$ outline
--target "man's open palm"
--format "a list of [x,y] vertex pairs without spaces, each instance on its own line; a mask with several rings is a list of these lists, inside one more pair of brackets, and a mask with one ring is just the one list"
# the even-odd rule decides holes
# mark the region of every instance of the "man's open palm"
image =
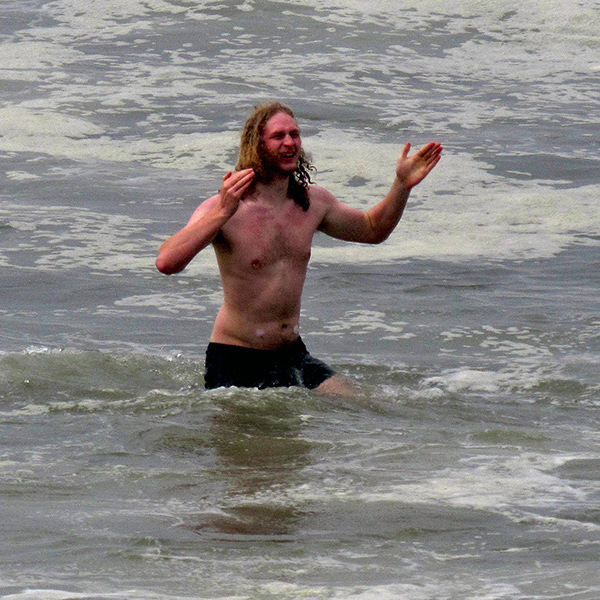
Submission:
[[441,144],[434,142],[430,142],[424,146],[412,156],[408,156],[411,146],[410,142],[406,144],[398,160],[396,172],[398,179],[409,189],[420,183],[424,179],[440,160],[442,148]]

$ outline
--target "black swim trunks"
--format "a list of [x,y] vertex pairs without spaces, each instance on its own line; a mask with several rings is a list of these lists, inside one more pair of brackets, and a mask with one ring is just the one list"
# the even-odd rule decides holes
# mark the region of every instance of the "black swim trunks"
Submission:
[[274,350],[260,350],[238,346],[210,342],[207,348],[206,355],[205,388],[210,389],[234,386],[264,389],[271,387],[288,387],[297,386],[314,389],[336,373],[323,362],[312,357],[308,352],[302,340],[298,338],[293,344]]

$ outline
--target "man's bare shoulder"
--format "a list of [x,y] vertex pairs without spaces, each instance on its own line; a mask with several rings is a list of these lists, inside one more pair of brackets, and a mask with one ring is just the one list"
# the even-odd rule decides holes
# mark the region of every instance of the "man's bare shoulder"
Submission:
[[309,191],[310,205],[311,209],[317,217],[319,223],[318,228],[321,228],[324,220],[328,219],[328,215],[335,211],[340,204],[337,198],[327,189],[317,185],[309,185]]
[[191,225],[199,220],[208,213],[212,209],[216,208],[218,202],[221,197],[217,194],[201,202],[201,204],[196,208],[189,221],[187,225]]
[[326,189],[320,186],[312,184],[308,187],[309,193],[310,205],[326,211],[338,202],[334,195]]
[[314,197],[315,200],[320,201],[328,202],[336,199],[333,194],[323,187],[315,184],[311,184],[308,188],[311,201]]

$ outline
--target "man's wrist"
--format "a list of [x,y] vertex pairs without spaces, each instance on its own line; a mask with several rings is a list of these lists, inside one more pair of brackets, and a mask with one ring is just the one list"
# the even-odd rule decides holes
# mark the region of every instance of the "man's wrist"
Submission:
[[403,191],[409,194],[413,186],[409,186],[406,182],[406,181],[402,179],[401,179],[397,174],[394,182],[400,189],[400,191]]

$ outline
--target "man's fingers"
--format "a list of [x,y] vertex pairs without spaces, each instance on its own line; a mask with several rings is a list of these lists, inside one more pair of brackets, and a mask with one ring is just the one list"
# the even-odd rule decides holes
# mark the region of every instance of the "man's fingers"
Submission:
[[[439,156],[443,148],[440,143],[434,142],[430,142],[418,150],[413,156],[427,161],[432,160]],[[407,159],[411,147],[411,143],[407,143],[404,147],[401,154],[401,159],[403,160]]]
[[237,184],[241,181],[248,179],[252,179],[254,175],[253,169],[246,169],[232,174],[232,172],[228,172],[223,178],[224,183],[228,182],[229,186],[231,187]]
[[236,194],[242,193],[250,184],[254,177],[254,173],[253,169],[246,169],[233,174],[230,172],[225,175],[223,179],[223,185],[222,192],[225,193],[230,192]]
[[432,170],[439,161],[441,157],[438,153],[436,156],[435,156],[428,162],[427,167],[427,173],[428,173]]
[[418,153],[416,153],[424,157],[435,156],[441,149],[440,143],[430,142],[422,147]]
[[245,189],[250,184],[254,177],[254,172],[251,168],[247,170],[239,172],[239,176],[236,182],[236,186],[240,188]]
[[427,165],[430,171],[439,161],[441,156],[442,147],[441,144],[432,142],[425,145],[416,155]]

